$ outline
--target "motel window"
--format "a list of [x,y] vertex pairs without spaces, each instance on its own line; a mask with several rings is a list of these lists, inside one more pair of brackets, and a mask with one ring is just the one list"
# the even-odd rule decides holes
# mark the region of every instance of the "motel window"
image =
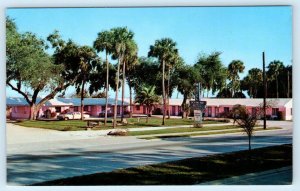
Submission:
[[91,106],[84,106],[84,111],[91,111]]
[[79,107],[78,106],[74,106],[74,112],[78,112]]
[[229,113],[229,107],[224,107],[224,113]]
[[137,111],[141,110],[140,109],[140,105],[137,105],[136,108]]
[[55,111],[59,113],[61,112],[61,107],[55,107]]
[[101,106],[101,111],[105,111],[105,106]]
[[252,114],[254,117],[257,113],[257,110],[254,106],[252,109]]
[[279,109],[277,108],[272,108],[272,115],[278,115],[278,113]]

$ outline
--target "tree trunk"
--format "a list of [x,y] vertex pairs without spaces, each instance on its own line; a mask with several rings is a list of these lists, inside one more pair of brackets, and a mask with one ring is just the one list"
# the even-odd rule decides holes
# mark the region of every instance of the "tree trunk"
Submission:
[[107,124],[107,118],[108,102],[108,96],[109,80],[109,67],[108,58],[108,54],[106,50],[106,96],[105,109],[105,113],[104,126],[108,125]]
[[123,63],[123,67],[122,71],[123,73],[122,77],[123,75],[122,84],[122,96],[121,111],[121,121],[123,124],[124,116],[124,100],[125,86],[125,68],[126,70],[125,66],[126,68],[125,64],[125,60]]
[[167,107],[168,115],[168,119],[170,119],[170,107],[169,100],[170,100],[169,96],[170,98],[169,93],[170,79],[170,67],[168,70],[168,75],[167,90],[167,100],[168,98],[167,103]]
[[35,103],[31,103],[30,106],[30,114],[29,119],[32,120],[36,120],[37,116],[36,117],[37,113],[36,108],[36,104]]
[[162,125],[165,125],[165,118],[166,108],[166,104],[165,89],[165,62],[163,59],[162,74],[162,83],[163,99],[163,116]]
[[116,89],[115,98],[114,113],[113,128],[116,128],[117,122],[117,112],[118,98],[118,94],[119,82],[119,78],[120,64],[121,60],[119,57],[118,61],[117,74],[116,79],[117,77],[116,82]]
[[251,151],[251,136],[248,135],[248,143],[249,151]]
[[85,75],[84,78],[82,82],[81,95],[81,120],[83,120],[84,119],[83,114],[84,106],[83,102],[84,96],[84,91],[85,79]]
[[278,85],[278,76],[276,76],[276,85],[277,95],[276,93],[277,97],[278,98],[279,98]]
[[183,101],[181,105],[182,109],[182,118],[187,118],[186,111],[186,109],[185,111],[187,97],[184,93]]
[[129,115],[131,115],[128,117],[132,118],[133,109],[132,106],[133,108],[132,103],[132,88],[129,82],[130,97],[130,111]]
[[149,109],[147,105],[146,107],[147,113],[146,111],[147,114],[146,123],[148,123],[149,111]]

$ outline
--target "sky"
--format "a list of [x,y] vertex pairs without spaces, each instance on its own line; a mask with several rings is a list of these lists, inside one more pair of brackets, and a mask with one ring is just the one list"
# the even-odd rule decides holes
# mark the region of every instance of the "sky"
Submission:
[[[6,9],[6,15],[14,19],[20,32],[30,31],[44,39],[55,30],[59,31],[61,35],[65,40],[70,39],[81,45],[88,45],[92,46],[99,32],[110,29],[114,27],[121,27],[125,26],[134,32],[134,39],[137,43],[139,49],[138,56],[147,56],[150,45],[154,44],[155,40],[167,37],[172,38],[177,44],[180,55],[187,64],[193,65],[196,61],[200,53],[208,54],[215,51],[222,52],[221,57],[222,62],[226,67],[233,60],[239,59],[244,62],[245,72],[239,76],[242,78],[246,75],[248,70],[255,67],[262,68],[262,52],[264,51],[266,55],[266,65],[274,60],[280,60],[286,65],[292,65],[292,8],[289,6],[257,6],[253,7],[171,7],[149,8],[30,8]],[[19,95],[7,87],[7,97],[18,97]],[[74,89],[67,90],[67,94],[72,94]],[[128,87],[125,91],[126,97],[129,97]],[[177,98],[176,91],[171,98]],[[110,96],[115,95],[111,91]],[[179,94],[179,98],[183,97]]]

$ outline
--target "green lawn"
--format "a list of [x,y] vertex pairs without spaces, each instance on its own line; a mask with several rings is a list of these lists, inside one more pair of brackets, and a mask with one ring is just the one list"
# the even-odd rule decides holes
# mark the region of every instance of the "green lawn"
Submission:
[[[210,135],[221,134],[232,133],[245,132],[240,128],[236,128],[232,129],[224,131],[215,131],[211,132],[205,131],[199,132],[198,130],[199,133],[182,134],[176,135],[158,135],[142,137],[142,139],[148,139],[146,140],[155,139],[160,139],[171,138],[188,137],[199,136]],[[280,127],[268,127],[266,130],[261,127],[257,127],[259,128],[255,128],[254,134],[257,131],[266,131],[270,130],[281,129]]]
[[[28,120],[17,122],[18,125],[28,127],[40,128],[57,130],[62,131],[70,131],[85,130],[87,125],[87,123],[83,121],[78,120],[58,121],[29,121],[30,120]],[[162,119],[158,118],[149,118],[149,122],[147,123],[144,121],[147,119],[142,118],[138,123],[137,118],[129,118],[131,119],[127,119],[128,123],[127,125],[118,126],[118,128],[131,128],[148,127],[152,127],[161,126]],[[194,123],[193,120],[189,119],[166,119],[166,121],[165,126],[186,125],[191,125]],[[93,128],[94,130],[107,129],[111,129],[113,124],[109,123],[108,123],[107,127],[102,126]],[[220,123],[222,122],[214,121],[204,121],[204,124],[213,124]]]
[[[191,158],[187,159],[157,164],[117,170],[111,172],[99,173],[63,179],[36,184],[45,186],[50,185],[129,185],[191,185],[230,177],[279,168],[292,165],[292,147],[291,143],[286,145],[274,146],[257,149],[253,149],[250,156],[249,151],[241,151],[229,153],[212,155],[211,156]],[[286,183],[290,185],[292,180]]]
[[182,133],[195,132],[199,132],[212,130],[216,130],[233,129],[239,129],[239,127],[232,125],[228,125],[224,126],[215,126],[199,128],[190,127],[188,128],[171,128],[155,130],[139,131],[128,132],[130,133],[128,134],[134,136],[143,135],[162,134],[171,133]]

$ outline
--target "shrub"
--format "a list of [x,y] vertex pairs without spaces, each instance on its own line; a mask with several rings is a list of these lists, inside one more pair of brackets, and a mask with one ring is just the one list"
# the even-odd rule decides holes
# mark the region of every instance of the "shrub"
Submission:
[[127,136],[128,135],[128,131],[124,129],[118,129],[110,131],[107,135],[116,136]]

